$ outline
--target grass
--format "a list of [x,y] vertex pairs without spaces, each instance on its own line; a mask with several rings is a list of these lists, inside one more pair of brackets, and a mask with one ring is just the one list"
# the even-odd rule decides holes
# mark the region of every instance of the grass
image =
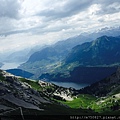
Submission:
[[78,109],[79,108],[88,109],[91,104],[96,100],[96,98],[90,95],[86,94],[82,94],[77,97],[79,98],[73,98],[75,99],[71,101],[61,102],[71,107],[72,108]]
[[5,78],[0,72],[0,81],[4,81],[5,79]]
[[[82,94],[80,95],[76,98],[73,99],[75,100],[69,101],[65,101],[67,102],[62,101],[58,101],[60,102],[70,107],[70,108],[77,109],[83,109],[92,110],[96,112],[97,113],[99,113],[105,115],[105,114],[108,115],[106,114],[111,115],[109,114],[113,115],[116,114],[114,115],[118,115],[118,114],[120,111],[119,109],[114,110],[112,109],[115,105],[116,107],[116,99],[115,99],[110,96],[109,96],[106,98],[97,98],[93,96],[86,94]],[[117,106],[120,106],[120,101],[118,98],[117,102]]]
[[[53,109],[53,104],[52,106],[50,105],[46,105],[47,109],[50,109],[50,111],[48,110],[43,113],[47,114],[51,114],[51,112],[54,112],[54,114],[58,114],[56,113],[63,110],[61,109],[66,110],[65,114],[68,114],[68,110],[72,111],[71,112],[75,113],[76,110],[77,113],[84,112],[84,110],[85,110],[90,113],[90,110],[96,112],[94,113],[99,113],[104,115],[106,114],[107,116],[107,114],[113,115],[116,114],[117,116],[120,111],[119,109],[117,110],[112,110],[112,106],[113,108],[116,104],[115,100],[116,101],[117,100],[119,107],[120,105],[120,99],[118,98],[116,98],[112,96],[111,95],[104,98],[97,98],[91,95],[87,94],[80,94],[80,95],[76,97],[78,98],[73,97],[75,98],[71,101],[62,101],[53,99],[56,100],[54,101],[61,102],[63,104],[64,104],[70,107],[70,109],[62,107],[59,108],[59,106],[55,105],[55,110],[58,106],[58,109],[54,111],[51,111],[51,106]],[[28,83],[32,88],[38,91],[42,91],[46,89],[47,90],[53,91],[54,89],[54,87],[50,86],[41,87],[38,82],[39,81],[31,81],[24,78],[19,78],[20,81]],[[115,92],[114,90],[114,93],[118,92],[118,90],[117,88]],[[63,115],[64,113],[64,112],[62,113]],[[82,109],[83,111],[81,111]]]
[[28,83],[30,85],[31,85],[32,88],[38,91],[41,91],[42,89],[43,88],[39,85],[38,81],[31,81],[24,78],[19,78],[20,81]]
[[44,86],[44,87],[39,85],[38,81],[33,81],[23,78],[19,78],[20,81],[28,83],[34,90],[41,91],[45,90],[50,91],[54,91],[54,87],[48,86]]

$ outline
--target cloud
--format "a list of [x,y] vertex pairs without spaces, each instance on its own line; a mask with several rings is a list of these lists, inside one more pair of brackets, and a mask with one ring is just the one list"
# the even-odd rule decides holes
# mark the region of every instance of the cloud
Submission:
[[[27,47],[28,43],[30,43],[30,45],[36,44],[53,43],[59,40],[62,40],[79,34],[86,31],[91,32],[97,29],[114,26],[120,26],[120,17],[119,19],[120,13],[120,0],[33,0],[0,0],[0,35],[4,35],[6,36],[3,40],[2,36],[0,39],[2,45],[1,50],[1,52],[4,47],[11,49],[22,49],[23,47]],[[19,47],[14,47],[19,43]],[[13,43],[13,45],[10,44]]]
[[20,18],[20,14],[21,2],[20,0],[0,0],[0,34],[4,33],[3,34],[10,31],[14,30],[16,29],[15,25],[16,27],[16,20],[17,22]]
[[19,14],[20,6],[20,1],[18,0],[0,0],[0,17],[4,17],[13,18],[11,19],[15,18],[14,19],[18,18]]
[[[51,6],[51,7],[41,11],[38,13],[37,14],[37,15],[46,17],[56,19],[68,17],[76,14],[80,12],[81,12],[89,7],[92,3],[90,0],[65,0],[67,1],[62,1],[62,2],[56,5],[55,3],[55,6]],[[63,5],[60,5],[61,4]]]
[[116,13],[120,11],[120,1],[118,0],[97,0],[96,3],[101,5],[101,9],[97,12],[98,15],[111,14],[112,14]]

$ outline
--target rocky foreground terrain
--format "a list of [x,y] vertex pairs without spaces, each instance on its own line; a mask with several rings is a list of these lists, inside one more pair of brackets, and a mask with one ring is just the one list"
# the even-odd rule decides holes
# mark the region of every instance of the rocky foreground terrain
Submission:
[[35,115],[35,116],[46,115],[99,115],[119,115],[120,109],[120,68],[118,68],[116,72],[110,76],[89,86],[84,88],[80,90],[76,90],[72,88],[66,88],[58,86],[48,82],[45,82],[41,80],[38,81],[25,78],[19,76],[15,76],[5,71],[1,70],[0,71],[0,117],[8,117],[8,118],[12,116],[20,115],[22,119],[28,120],[26,116]]
[[[23,114],[24,115],[57,115],[79,114],[79,112],[70,108],[70,107],[59,102],[57,101],[67,101],[65,100],[72,101],[75,96],[73,95],[78,93],[77,92],[75,89],[69,88],[65,88],[57,86],[53,84],[41,81],[30,80],[17,76],[15,76],[5,71],[0,70],[0,116],[4,116],[19,115]],[[81,113],[87,114],[85,112],[85,111],[80,109]]]

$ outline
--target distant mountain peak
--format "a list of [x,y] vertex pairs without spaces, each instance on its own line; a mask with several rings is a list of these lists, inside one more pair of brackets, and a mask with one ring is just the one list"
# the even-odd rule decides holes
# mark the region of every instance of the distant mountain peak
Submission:
[[113,64],[120,63],[120,55],[119,53],[120,49],[119,45],[120,47],[120,39],[119,37],[103,36],[101,37],[100,37],[95,40],[94,41],[85,43],[73,48],[71,52],[67,57],[65,61],[67,62],[65,63],[69,63],[79,61],[80,65],[81,63],[86,66],[87,65],[93,66],[96,65],[108,65]]

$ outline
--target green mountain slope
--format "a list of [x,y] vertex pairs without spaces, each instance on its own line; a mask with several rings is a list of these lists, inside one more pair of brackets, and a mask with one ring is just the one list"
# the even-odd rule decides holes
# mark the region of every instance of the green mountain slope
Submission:
[[[65,75],[69,76],[71,70],[72,71],[73,69],[73,73],[75,71],[74,68],[83,66],[84,67],[106,67],[110,66],[115,67],[113,66],[119,65],[120,57],[119,50],[120,52],[119,44],[120,46],[120,38],[118,37],[114,37],[102,36],[91,42],[87,42],[80,45],[75,46],[71,51],[72,46],[73,46],[77,43],[81,43],[77,41],[83,40],[88,38],[81,37],[80,39],[74,38],[67,40],[59,42],[52,46],[48,47],[45,48],[40,51],[36,52],[33,54],[31,56],[28,61],[20,66],[19,68],[27,71],[34,74],[35,75],[30,78],[34,79],[39,79],[40,75],[48,73],[52,74],[56,74],[52,76],[58,76],[54,78],[60,77],[62,82],[61,74],[62,72],[63,80]],[[75,44],[71,45],[71,42],[72,44],[74,40],[72,39],[75,39]],[[103,75],[105,76],[101,78],[103,79],[107,75]],[[109,75],[112,73],[110,72],[108,75]],[[77,73],[80,73],[80,71],[78,70],[79,72]]]
[[113,37],[103,36],[99,38],[94,41],[82,44],[83,45],[79,45],[73,48],[71,52],[67,57],[65,60],[66,65],[68,63],[79,61],[80,65],[87,66],[94,66],[98,65],[99,66],[108,65],[119,64],[120,60],[120,46],[119,48],[120,44],[120,38],[118,37]]
[[68,55],[62,62],[61,64],[58,64],[47,73],[41,75],[39,78],[46,78],[52,81],[65,81],[70,82],[89,83],[93,83],[102,79],[110,75],[116,71],[116,65],[117,67],[120,63],[120,38],[118,37],[113,37],[103,36],[91,42],[87,42],[77,46],[73,48],[71,52]]

